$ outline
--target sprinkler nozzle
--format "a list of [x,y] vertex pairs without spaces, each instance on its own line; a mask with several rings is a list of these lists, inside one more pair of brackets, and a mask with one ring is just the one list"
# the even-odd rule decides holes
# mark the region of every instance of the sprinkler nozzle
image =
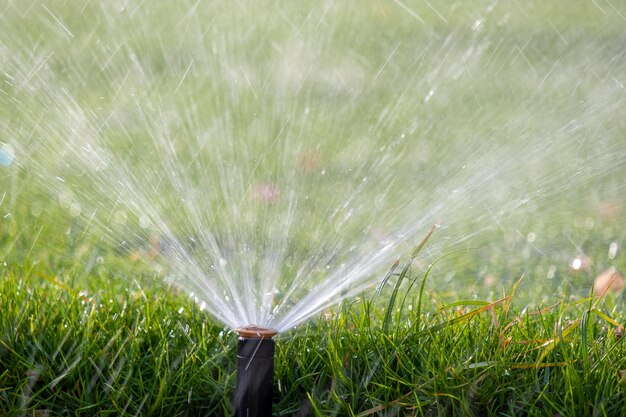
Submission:
[[273,363],[275,342],[271,338],[278,333],[275,329],[253,325],[236,328],[235,332],[239,335],[237,355],[237,371],[235,401],[235,414],[239,417],[272,417],[272,411]]
[[236,328],[235,331],[239,336],[240,339],[270,339],[278,333],[276,329],[265,327],[258,326],[254,325],[248,325],[248,326]]

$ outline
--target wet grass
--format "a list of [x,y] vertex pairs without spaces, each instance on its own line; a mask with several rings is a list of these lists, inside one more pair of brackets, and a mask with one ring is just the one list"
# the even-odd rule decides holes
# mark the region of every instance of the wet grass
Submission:
[[[153,199],[170,226],[188,238],[188,216],[179,199],[150,185],[161,182],[167,147],[210,136],[218,144],[233,144],[226,153],[200,152],[192,144],[175,149],[179,163],[198,157],[198,166],[184,171],[197,184],[224,185],[231,175],[299,186],[308,193],[298,207],[304,221],[293,232],[281,277],[289,283],[301,265],[339,238],[347,248],[364,237],[361,221],[348,228],[326,218],[325,208],[353,192],[372,171],[383,178],[356,202],[382,240],[410,200],[413,213],[459,225],[458,234],[438,241],[430,259],[445,253],[424,281],[426,265],[401,262],[392,268],[379,295],[373,288],[277,338],[274,410],[276,415],[322,416],[413,415],[541,416],[626,415],[626,357],[623,337],[624,301],[620,293],[590,299],[594,277],[611,266],[624,273],[624,128],[624,6],[604,0],[577,3],[462,1],[439,3],[371,0],[366,5],[307,2],[280,5],[265,1],[228,5],[187,2],[143,3],[127,10],[99,2],[80,1],[80,7],[69,7],[69,2],[11,3],[0,9],[2,35],[0,82],[0,141],[20,150],[13,166],[0,166],[0,416],[232,415],[236,337],[177,290],[163,283],[153,264],[164,263],[158,237],[143,235],[131,217],[125,225],[110,221],[118,202],[115,180],[88,181],[80,163],[59,151],[70,137],[77,143],[107,143],[111,154],[138,172],[135,185]],[[227,209],[206,222],[229,238],[231,214]],[[209,207],[223,207],[223,193],[206,192],[197,200]],[[568,266],[574,256],[585,255],[592,261],[576,272]],[[478,200],[450,197],[466,186]],[[541,159],[546,145],[557,144],[551,158]],[[589,170],[571,169],[580,160],[587,161]],[[490,174],[499,179],[479,186]],[[485,226],[479,238],[464,241]],[[37,170],[39,159],[50,169]]]
[[[383,302],[373,294],[364,294],[277,338],[274,396],[274,415],[360,416],[373,415],[505,415],[530,416],[625,415],[626,347],[622,338],[624,318],[611,297],[565,300],[548,307],[514,307],[515,286],[495,300],[457,300],[450,303],[416,284],[403,303]],[[230,415],[234,382],[236,334],[215,323],[186,298],[153,284],[130,290],[116,277],[83,276],[98,290],[80,292],[63,284],[63,277],[46,276],[41,268],[26,269],[5,269],[0,280],[0,415],[13,416],[170,415]],[[423,279],[408,269],[404,280]],[[389,291],[397,278],[395,274],[387,284]]]

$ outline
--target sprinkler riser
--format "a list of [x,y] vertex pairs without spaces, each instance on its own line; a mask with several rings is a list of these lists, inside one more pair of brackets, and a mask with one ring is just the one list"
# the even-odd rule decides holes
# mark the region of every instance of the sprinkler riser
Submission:
[[237,354],[237,370],[235,400],[235,416],[240,417],[272,417],[273,379],[275,342],[270,338],[276,334],[275,330],[249,326],[236,330],[239,334]]

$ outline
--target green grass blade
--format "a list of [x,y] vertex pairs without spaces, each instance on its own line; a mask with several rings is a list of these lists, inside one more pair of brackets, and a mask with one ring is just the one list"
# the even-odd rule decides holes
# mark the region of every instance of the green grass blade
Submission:
[[391,295],[386,311],[382,327],[382,333],[387,334],[390,326],[393,310],[400,286],[402,282],[409,272],[411,264],[430,238],[438,226],[435,223],[431,228],[427,234],[417,246],[413,250],[410,258],[405,265],[399,275]]

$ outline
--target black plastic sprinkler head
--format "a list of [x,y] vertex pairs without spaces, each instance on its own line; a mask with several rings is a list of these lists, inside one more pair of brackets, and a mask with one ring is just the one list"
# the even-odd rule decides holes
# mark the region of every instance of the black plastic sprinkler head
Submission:
[[235,329],[235,332],[239,335],[237,357],[237,369],[235,403],[235,416],[240,417],[272,417],[272,393],[275,343],[271,338],[278,333],[275,329],[250,325]]

